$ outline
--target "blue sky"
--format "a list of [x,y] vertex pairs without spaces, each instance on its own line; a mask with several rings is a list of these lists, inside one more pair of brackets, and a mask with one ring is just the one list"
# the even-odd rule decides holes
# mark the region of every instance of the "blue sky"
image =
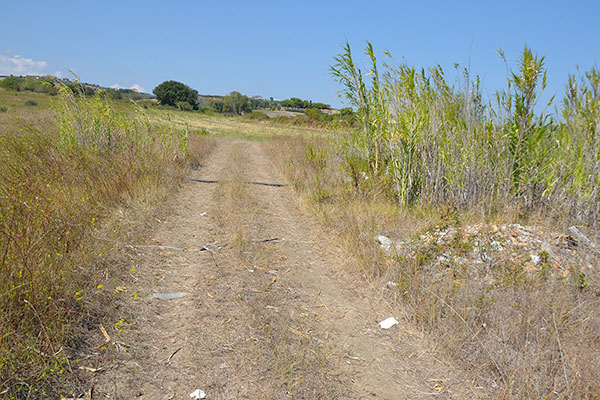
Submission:
[[539,54],[546,55],[549,81],[548,92],[557,92],[561,98],[568,74],[576,72],[576,64],[585,70],[600,63],[600,1],[482,1],[213,1],[43,1],[4,1],[0,29],[0,74],[35,74],[48,73],[68,76],[68,69],[75,71],[83,81],[109,86],[137,87],[149,92],[162,81],[171,79],[183,82],[205,94],[224,94],[236,90],[248,95],[272,96],[277,99],[296,97],[340,105],[336,94],[338,87],[329,74],[328,68],[347,39],[358,54],[370,40],[378,51],[389,50],[395,58],[420,67],[441,65],[450,72],[455,61],[482,77],[484,92],[491,93],[505,85],[506,71],[495,50],[502,47],[511,65],[515,64],[525,43]]

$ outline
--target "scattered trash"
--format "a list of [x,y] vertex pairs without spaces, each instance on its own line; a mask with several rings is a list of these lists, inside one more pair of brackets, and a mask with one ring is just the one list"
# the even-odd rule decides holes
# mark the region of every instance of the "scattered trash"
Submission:
[[199,389],[197,389],[189,395],[192,399],[197,399],[195,400],[207,398],[206,397],[206,393],[203,390]]
[[93,373],[102,371],[102,367],[98,368],[93,368],[85,366],[79,366],[79,369],[82,370],[86,371],[91,372]]
[[388,250],[392,247],[392,240],[387,237],[382,235],[378,235],[376,238],[376,239],[380,244],[381,248]]
[[388,281],[385,286],[390,289],[393,289],[398,287],[398,283],[392,281]]
[[490,244],[490,246],[493,250],[498,251],[502,251],[503,249],[502,245],[497,241],[492,241]]
[[203,216],[207,215],[207,212],[203,212],[199,214],[199,216]]
[[437,258],[438,259],[436,260],[442,264],[450,264],[451,260],[451,259],[448,255],[443,253],[444,254],[440,254]]
[[61,400],[92,400],[93,390],[93,388],[91,388],[86,392],[85,397],[78,397],[70,398],[62,397],[61,395]]
[[188,294],[184,292],[175,292],[173,293],[154,293],[152,297],[164,300],[169,300],[181,298],[186,296]]
[[399,323],[394,317],[390,317],[380,322],[379,323],[380,327],[383,329],[388,329]]

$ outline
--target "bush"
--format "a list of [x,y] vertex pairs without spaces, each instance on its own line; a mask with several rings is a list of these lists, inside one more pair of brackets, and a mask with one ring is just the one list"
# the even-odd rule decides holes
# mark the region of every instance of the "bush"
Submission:
[[307,117],[313,120],[318,121],[322,120],[324,115],[319,109],[315,108],[307,108],[304,113]]
[[236,91],[233,91],[228,95],[223,98],[223,111],[228,112],[234,114],[242,114],[250,111],[250,102],[248,97]]
[[36,106],[38,105],[37,101],[32,99],[29,99],[25,101],[25,105],[30,106]]
[[189,103],[184,101],[181,101],[176,103],[176,107],[180,110],[185,111],[191,111],[193,110],[193,106]]
[[0,87],[5,88],[3,89],[9,90],[20,91],[20,84],[21,80],[18,78],[13,76],[9,76],[0,81]]
[[8,110],[8,108],[4,106],[0,106],[0,113],[6,113]]
[[254,110],[245,116],[245,117],[251,120],[255,120],[262,121],[271,119],[267,116],[267,115],[262,112]]

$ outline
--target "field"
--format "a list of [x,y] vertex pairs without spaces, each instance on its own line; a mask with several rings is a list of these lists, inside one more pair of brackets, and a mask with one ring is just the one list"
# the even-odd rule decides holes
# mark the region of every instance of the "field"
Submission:
[[[598,309],[600,285],[594,178],[586,184],[557,169],[570,166],[572,153],[558,152],[544,136],[552,125],[526,117],[520,120],[540,135],[512,139],[508,129],[501,145],[485,136],[477,118],[460,108],[462,97],[443,90],[410,99],[400,130],[388,109],[380,108],[389,94],[373,92],[358,100],[378,99],[358,129],[324,129],[122,102],[110,103],[98,97],[84,99],[65,91],[56,96],[0,91],[0,217],[2,268],[0,275],[0,397],[23,399],[46,398],[185,398],[199,387],[211,398],[451,398],[455,399],[592,398],[600,397],[600,317]],[[589,139],[577,137],[568,124],[556,125],[562,141],[589,151]],[[425,106],[440,124],[416,121]],[[387,331],[377,323],[393,315],[400,323]],[[347,53],[340,58],[340,77],[349,70]],[[579,125],[583,114],[581,101],[571,117]],[[402,68],[395,84],[406,83],[411,74]],[[494,163],[479,162],[483,154],[500,154]],[[590,173],[592,166],[580,160],[577,174]],[[498,122],[485,128],[501,130],[513,125]],[[172,301],[156,298],[160,294],[182,294]],[[521,156],[510,143],[516,144],[527,156]]]

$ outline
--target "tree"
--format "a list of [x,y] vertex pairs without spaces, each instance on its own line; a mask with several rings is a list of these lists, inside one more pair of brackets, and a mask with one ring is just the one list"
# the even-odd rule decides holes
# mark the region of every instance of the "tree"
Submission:
[[228,95],[223,98],[224,111],[233,113],[234,114],[242,114],[250,111],[250,102],[248,97],[236,91],[233,91]]
[[350,107],[344,107],[346,108],[341,108],[340,111],[341,116],[352,115],[353,113],[353,109]]
[[169,80],[171,81],[166,81],[154,88],[153,92],[156,96],[160,104],[175,106],[181,102],[188,102],[194,109],[198,109],[198,92],[186,85],[180,82]]

